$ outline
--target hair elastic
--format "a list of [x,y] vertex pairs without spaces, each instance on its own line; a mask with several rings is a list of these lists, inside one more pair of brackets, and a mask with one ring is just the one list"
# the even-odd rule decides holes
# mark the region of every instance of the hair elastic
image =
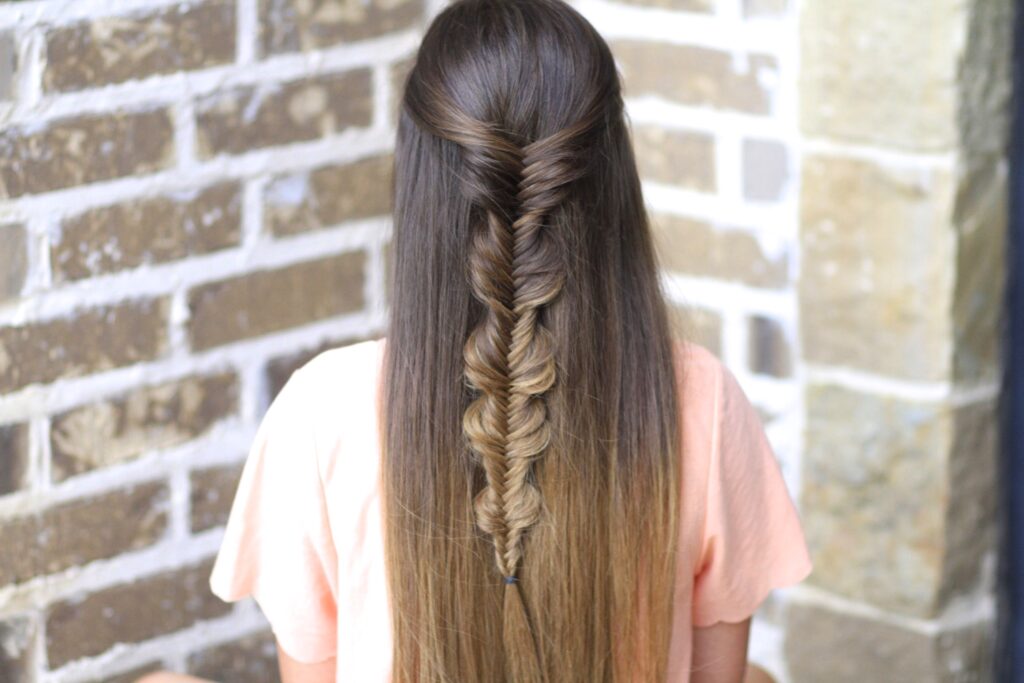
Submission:
[[505,576],[504,579],[504,583],[507,584],[513,584],[518,582],[518,578],[514,576]]

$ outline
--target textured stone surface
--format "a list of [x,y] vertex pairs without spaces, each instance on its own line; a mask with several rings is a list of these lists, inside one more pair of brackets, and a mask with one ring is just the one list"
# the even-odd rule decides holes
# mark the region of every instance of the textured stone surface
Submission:
[[786,611],[784,651],[793,683],[861,683],[865,681],[883,681],[895,683],[983,683],[991,680],[992,653],[995,630],[994,623],[984,622],[930,635],[854,614],[835,612],[823,606],[791,603]]
[[46,90],[68,91],[144,78],[148,76],[223,64],[233,61],[235,54],[235,3],[227,0],[210,0],[200,3],[184,3],[156,11],[83,21],[50,31],[46,37],[43,83]]
[[757,287],[782,287],[788,282],[788,260],[785,254],[772,257],[765,253],[753,234],[736,229],[717,229],[702,222],[666,214],[657,214],[652,219],[656,247],[663,268],[692,275],[733,280]]
[[29,460],[29,427],[28,423],[0,425],[0,495],[13,492],[25,487],[27,483]]
[[241,473],[242,463],[207,468],[190,472],[190,486],[191,490],[190,503],[190,525],[192,532],[197,533],[224,524],[227,519]]
[[742,187],[743,195],[747,200],[760,201],[775,201],[780,199],[789,179],[789,163],[788,152],[785,145],[777,141],[748,139],[743,141],[742,150],[742,160],[743,172]]
[[190,311],[189,334],[193,348],[200,350],[246,338],[258,336],[342,314],[356,311],[362,307],[366,253],[358,250],[273,270],[259,271],[245,275],[196,287],[189,292],[188,298]]
[[214,424],[237,411],[237,379],[234,374],[227,373],[205,377],[192,377],[145,388],[68,411],[53,418],[51,426],[52,475],[56,482],[83,472],[124,462],[153,450],[178,445],[202,435]]
[[949,221],[950,181],[941,172],[889,169],[861,160],[814,156],[804,159],[800,238],[802,253],[800,293],[802,345],[806,358],[815,363],[846,366],[906,379],[939,380],[948,377],[952,355],[951,295],[954,285],[955,232]]
[[802,6],[800,101],[801,126],[806,134],[914,150],[937,150],[951,147],[956,141],[957,116],[956,112],[957,50],[954,46],[962,26],[963,3],[952,0],[937,0],[927,3],[893,3],[888,0],[810,0]]
[[164,299],[138,299],[103,307],[76,311],[68,317],[9,327],[0,327],[0,393],[15,390],[37,382],[46,383],[63,377],[75,377],[157,358],[166,350],[168,302]]
[[933,617],[954,590],[970,591],[978,582],[982,556],[991,549],[992,495],[995,455],[991,406],[980,405],[952,408],[941,403],[920,403],[812,384],[806,393],[807,417],[801,509],[811,511],[803,520],[815,568],[808,581],[850,599],[866,602],[893,612],[921,617]]
[[1008,199],[1007,174],[996,159],[984,158],[979,160],[961,176],[957,191],[954,218],[958,240],[955,265],[956,281],[953,295],[954,345],[953,371],[955,380],[962,383],[999,382],[1001,370],[1000,357],[1003,309],[998,303],[1004,300],[1008,218]]
[[424,0],[376,0],[369,2],[362,0],[259,0],[260,44],[264,54],[321,49],[343,43],[361,40],[420,25],[424,17]]
[[642,178],[702,192],[715,192],[715,155],[714,140],[712,136],[701,133],[660,128],[652,126],[640,126],[635,129],[634,144],[639,172]]
[[343,165],[325,166],[308,172],[280,177],[271,181],[266,188],[264,196],[265,205],[264,218],[267,229],[275,235],[286,235],[333,226],[348,220],[389,215],[391,210],[390,190],[393,159],[391,153],[367,158]]
[[0,36],[0,101],[10,100],[14,98],[15,82],[17,63],[17,42],[13,31],[1,31]]
[[33,683],[36,679],[34,675],[35,665],[34,651],[36,635],[36,628],[31,618],[26,616],[14,616],[0,620],[0,679],[6,683]]
[[750,55],[740,62],[727,53],[701,47],[663,43],[620,40],[612,43],[611,48],[624,77],[624,94],[628,97],[658,95],[683,104],[721,109],[727,109],[756,114],[768,114],[771,110],[771,96],[763,82],[778,71],[775,58],[765,55]]
[[168,491],[163,483],[147,483],[127,487],[111,492],[57,505],[38,513],[0,520],[0,586],[23,582],[34,577],[53,573],[150,545],[162,536],[168,524],[166,510]]
[[373,105],[370,69],[361,68],[352,71],[270,86],[249,86],[215,93],[201,99],[197,105],[197,127],[198,153],[204,159],[223,153],[234,154],[264,147],[317,139],[353,126],[368,126],[372,121]]
[[748,349],[749,367],[753,372],[779,378],[785,378],[792,375],[792,349],[784,329],[779,321],[764,316],[754,315],[748,319]]
[[191,656],[188,663],[190,674],[221,683],[280,683],[275,640],[273,634],[268,631],[245,637],[233,642],[206,649]]
[[28,268],[28,240],[25,226],[18,224],[0,225],[0,244],[4,245],[0,251],[0,304],[16,297],[21,293],[25,280]]
[[104,676],[98,679],[92,679],[86,683],[136,683],[137,680],[146,674],[165,669],[164,665],[158,662],[154,662],[113,676]]
[[206,188],[158,197],[134,200],[120,204],[93,209],[66,220],[62,225],[59,237],[51,246],[51,269],[55,281],[79,279],[153,263],[162,263],[192,255],[203,254],[236,245],[240,237],[241,189],[236,182],[225,182]]
[[675,333],[679,338],[695,342],[703,346],[716,355],[721,354],[722,326],[721,315],[717,312],[709,309],[692,306],[683,306],[675,305],[670,309],[672,326]]
[[143,112],[85,116],[52,121],[41,127],[33,125],[12,126],[0,131],[0,199],[12,198],[132,175],[144,174],[170,166],[174,162],[173,127],[167,110],[157,109]]
[[135,643],[188,627],[195,623],[227,614],[232,606],[223,602],[210,592],[208,584],[212,561],[204,562],[122,584],[84,596],[76,596],[50,606],[46,616],[46,650],[50,668],[56,668],[79,658],[101,654],[117,643]]

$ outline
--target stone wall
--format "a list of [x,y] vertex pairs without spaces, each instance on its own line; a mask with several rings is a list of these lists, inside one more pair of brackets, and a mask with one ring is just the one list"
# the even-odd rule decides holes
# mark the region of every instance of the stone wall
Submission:
[[[274,643],[255,604],[224,605],[208,594],[205,581],[244,456],[264,409],[294,368],[324,348],[380,335],[384,327],[388,186],[396,88],[428,20],[445,0],[127,0],[0,3],[0,681],[62,683],[129,681],[139,672],[164,666],[229,682],[274,680]],[[1000,304],[1009,0],[938,1],[943,11],[871,0],[573,0],[610,42],[625,77],[627,106],[669,295],[682,329],[721,356],[760,410],[808,532],[816,570],[803,586],[773,593],[755,618],[750,657],[786,681],[980,680],[992,629],[993,414],[999,363],[994,333]]]

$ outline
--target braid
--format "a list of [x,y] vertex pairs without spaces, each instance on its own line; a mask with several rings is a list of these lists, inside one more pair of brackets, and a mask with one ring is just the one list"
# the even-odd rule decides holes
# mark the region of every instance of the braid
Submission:
[[593,129],[603,110],[597,100],[582,119],[571,126],[519,148],[497,126],[468,117],[455,106],[445,107],[445,117],[419,111],[420,120],[446,139],[458,143],[463,160],[462,191],[473,205],[482,209],[486,220],[469,242],[468,271],[472,295],[486,307],[482,321],[470,332],[463,350],[465,379],[476,394],[463,414],[462,427],[471,452],[484,471],[486,483],[474,500],[475,521],[493,542],[496,564],[504,580],[503,635],[509,681],[531,683],[547,680],[518,578],[525,534],[541,517],[542,497],[531,475],[533,463],[545,453],[552,436],[545,395],[556,383],[555,343],[552,334],[541,322],[540,313],[561,291],[565,278],[563,260],[556,241],[545,226],[547,216],[566,198],[569,184],[585,173],[578,148],[583,134]]

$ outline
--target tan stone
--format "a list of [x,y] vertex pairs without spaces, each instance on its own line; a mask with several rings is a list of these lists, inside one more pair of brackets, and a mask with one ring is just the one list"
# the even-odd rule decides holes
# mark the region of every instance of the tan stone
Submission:
[[772,110],[770,92],[764,83],[778,68],[775,58],[765,55],[747,55],[741,60],[736,60],[726,52],[700,47],[643,41],[621,40],[612,42],[611,48],[624,78],[624,94],[628,97],[658,95],[683,104],[733,110],[756,114],[767,114]]
[[28,268],[28,237],[24,225],[0,225],[0,242],[3,246],[0,250],[0,303],[14,298],[21,294]]
[[211,594],[208,583],[213,561],[203,562],[121,584],[83,596],[74,596],[51,606],[46,612],[46,654],[50,668],[57,668],[77,659],[99,655],[119,643],[135,643],[185,628],[197,622],[222,616],[230,612],[233,607]]
[[232,373],[205,377],[189,377],[160,385],[136,389],[126,394],[70,410],[54,417],[51,424],[52,476],[56,482],[90,470],[123,463],[153,450],[179,445],[196,438],[209,430],[214,424],[235,412],[237,408],[237,378]]
[[834,157],[812,156],[804,160],[801,199],[801,280],[799,285],[802,345],[805,357],[813,363],[851,367],[895,377],[922,380],[941,380],[949,376],[952,353],[952,323],[950,312],[954,282],[955,233],[950,222],[951,190],[948,176],[939,172],[885,168],[866,161]]
[[275,639],[271,631],[264,631],[204,650],[190,656],[188,662],[189,673],[204,679],[219,681],[258,681],[262,683],[280,683]]
[[229,465],[210,467],[190,473],[190,527],[192,532],[196,533],[225,524],[228,517],[242,469],[241,462]]
[[713,193],[716,189],[714,140],[712,136],[696,132],[675,130],[646,125],[637,127],[634,132],[634,146],[639,172],[642,178],[697,191]]
[[783,254],[772,258],[764,252],[754,235],[738,229],[718,229],[702,222],[666,214],[658,214],[651,218],[657,253],[662,268],[697,276],[736,281],[756,287],[781,287],[788,283],[788,258]]
[[763,374],[778,378],[784,378],[792,375],[793,363],[793,352],[785,331],[779,321],[764,316],[754,315],[748,319],[748,360],[750,368],[754,373]]
[[883,0],[810,0],[803,4],[800,31],[801,46],[800,103],[801,126],[805,134],[912,150],[945,150],[955,145],[957,118],[956,91],[958,62],[955,42],[962,28],[963,3],[952,0],[935,0],[926,3]]
[[223,64],[233,61],[235,56],[235,3],[227,0],[209,0],[200,4],[180,4],[156,11],[86,20],[51,30],[46,36],[46,54],[43,84],[46,90],[69,91],[138,79],[150,76]]
[[807,418],[801,505],[804,527],[815,568],[807,581],[850,599],[868,603],[892,612],[926,618],[936,615],[954,593],[972,590],[980,579],[981,558],[994,546],[990,526],[994,519],[990,491],[994,481],[995,453],[991,404],[954,408],[942,403],[918,403],[812,383],[806,390]]
[[269,86],[249,86],[214,93],[201,99],[197,105],[197,144],[200,158],[208,158],[221,154],[234,154],[265,147],[311,140],[334,134],[352,126],[368,126],[372,123],[373,105],[370,69],[360,69]]
[[260,44],[264,54],[314,50],[365,39],[421,25],[425,17],[424,0],[375,0],[368,2],[361,0],[259,0]]
[[193,349],[201,350],[238,340],[262,335],[359,310],[364,304],[363,292],[366,252],[357,251],[335,255],[274,270],[259,271],[222,281],[201,285],[191,290],[188,297],[190,311],[189,334]]
[[168,524],[166,508],[168,492],[164,483],[152,482],[128,487],[93,497],[60,504],[38,513],[0,520],[0,586],[21,582],[151,545],[163,536]]
[[174,162],[173,127],[169,113],[164,109],[142,112],[84,116],[53,121],[40,128],[34,125],[8,127],[0,130],[0,199],[44,192],[131,175],[140,175],[168,167]]
[[92,209],[64,221],[58,239],[51,244],[51,270],[55,281],[74,280],[154,263],[162,263],[192,255],[204,254],[239,244],[241,228],[241,188],[237,182],[225,182],[207,188],[165,196],[134,200],[120,204]]
[[265,205],[264,218],[267,229],[275,235],[288,235],[337,225],[349,220],[389,215],[391,211],[391,181],[393,158],[391,154],[384,154],[341,165],[326,166],[307,172],[276,178],[269,183],[264,194]]
[[29,423],[14,423],[0,426],[0,496],[22,489],[28,484],[29,456]]
[[824,606],[791,602],[786,611],[784,652],[792,683],[863,683],[867,681],[921,683],[980,683],[992,680],[992,656],[996,624],[986,621],[930,634],[906,629],[893,624],[850,613],[833,611]]
[[154,359],[166,351],[168,303],[167,299],[138,299],[102,307],[76,311],[67,317],[9,327],[0,327],[0,393],[10,392],[37,382],[48,383],[60,378],[75,377]]
[[17,66],[17,42],[13,31],[2,31],[0,35],[0,101],[12,100],[14,96],[15,77]]

